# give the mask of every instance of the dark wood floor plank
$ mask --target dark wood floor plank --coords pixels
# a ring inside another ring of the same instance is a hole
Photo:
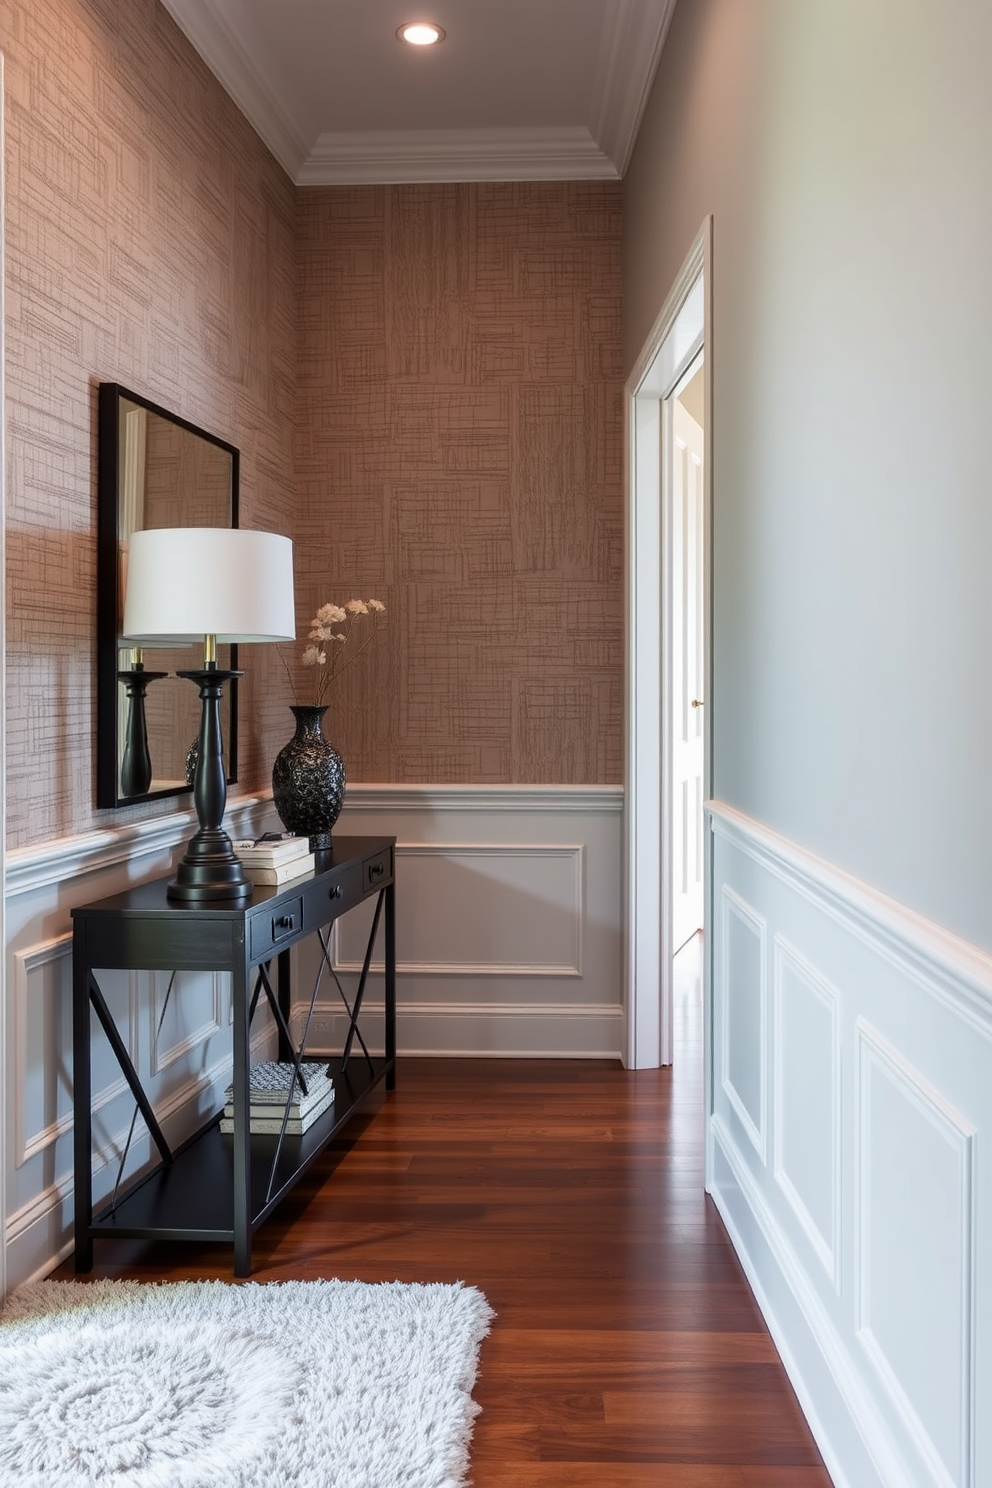
[[[396,1094],[377,1095],[370,1110],[322,1158],[254,1240],[255,1279],[462,1280],[482,1288],[498,1316],[482,1349],[472,1461],[474,1488],[831,1488],[826,1472],[715,1208],[703,1191],[702,1053],[698,978],[682,976],[674,1070],[628,1072],[609,1061],[401,1060]],[[232,1277],[228,1249],[97,1241],[95,1275],[143,1278]]]
[[[719,1333],[666,1330],[608,1330],[604,1328],[514,1329],[504,1326],[497,1329],[487,1347],[487,1371],[510,1367],[518,1378],[539,1378],[553,1371],[559,1375],[587,1370],[590,1364],[616,1372],[677,1370],[683,1372],[706,1367],[764,1364],[778,1365],[778,1355],[767,1333]]]

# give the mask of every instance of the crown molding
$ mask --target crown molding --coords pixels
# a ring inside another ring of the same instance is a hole
[[[591,107],[591,127],[338,132],[321,134],[312,147],[259,69],[244,38],[243,19],[233,13],[232,0],[162,0],[167,10],[294,183],[303,186],[429,182],[618,179],[625,173],[677,0],[611,0],[604,26]]]
[[[295,178],[300,186],[487,181],[516,181],[617,178],[616,168],[584,127],[557,129],[481,129],[328,133],[321,136]]]
[[[604,21],[604,30],[592,101],[591,132],[603,154],[612,162],[619,178],[625,174],[649,97],[677,0],[659,0],[650,7],[637,0],[612,0],[609,19]]]
[[[226,12],[226,0],[162,0],[163,5],[275,158],[295,183],[308,153],[308,144],[258,70],[249,52],[241,42],[238,28]]]

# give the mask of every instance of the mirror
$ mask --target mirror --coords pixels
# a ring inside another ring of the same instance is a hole
[[[189,755],[200,728],[200,703],[196,686],[174,673],[202,664],[202,648],[136,648],[121,639],[128,542],[131,533],[144,528],[238,526],[239,452],[233,446],[115,383],[99,384],[97,619],[97,806],[116,807],[190,792],[195,755]],[[237,680],[225,690],[223,734],[228,783],[237,780]],[[218,646],[218,666],[236,668],[236,647]]]

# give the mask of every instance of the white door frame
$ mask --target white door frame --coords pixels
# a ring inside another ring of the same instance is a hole
[[[625,446],[627,501],[625,556],[626,577],[625,776],[624,811],[625,875],[625,1062],[628,1068],[655,1067],[672,1061],[672,850],[669,802],[672,780],[672,708],[670,539],[671,491],[663,451],[671,447],[670,411],[664,403],[702,347],[704,353],[704,505],[705,551],[702,601],[704,608],[704,800],[710,797],[711,734],[710,681],[711,546],[712,218],[705,219],[625,386]],[[708,833],[704,872],[704,927],[708,1007],[711,909],[710,837]]]

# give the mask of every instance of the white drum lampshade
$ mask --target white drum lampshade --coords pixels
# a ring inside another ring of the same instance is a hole
[[[129,539],[123,637],[135,644],[186,645],[212,635],[218,643],[276,642],[296,638],[291,540],[273,533],[228,528],[171,528],[137,531]]]

